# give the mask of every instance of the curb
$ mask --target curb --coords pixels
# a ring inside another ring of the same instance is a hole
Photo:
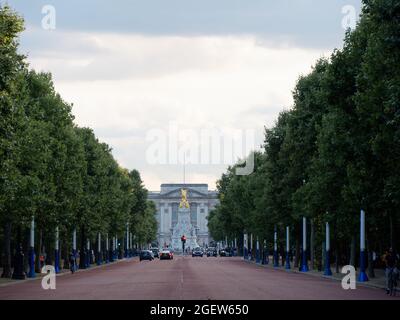
[[[123,262],[129,262],[139,257],[133,257],[131,258],[125,258],[112,262],[110,262],[106,264],[104,263],[100,265],[95,265],[89,268],[83,269],[79,269],[74,273],[87,272],[93,270],[94,270],[117,264]],[[33,281],[42,279],[46,274],[36,273],[36,277],[34,278],[27,278],[23,280],[7,279],[11,280],[9,282],[1,283],[0,284],[0,288],[27,282],[29,281]],[[67,275],[71,275],[71,272],[67,269],[63,269],[61,270],[66,270],[56,274],[56,277],[59,277]]]
[[[270,265],[265,265],[257,263],[254,261],[247,260],[245,259],[241,259],[244,261],[251,264],[270,269],[284,272],[288,272],[296,274],[300,274],[326,279],[334,281],[341,281],[341,279],[336,278],[332,276],[326,276],[322,274],[319,274],[307,272],[302,272],[295,270],[292,269],[288,270],[281,268],[282,267],[277,268]],[[356,284],[363,287],[367,287],[369,288],[385,290],[385,286],[380,285],[378,284],[368,283],[356,281]],[[396,288],[396,292],[400,292],[400,288]]]

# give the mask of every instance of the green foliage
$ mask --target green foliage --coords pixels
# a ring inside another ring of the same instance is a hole
[[[54,89],[51,74],[29,70],[24,56],[17,54],[18,42],[17,36],[23,29],[23,20],[7,6],[0,6],[0,219],[1,225],[5,224],[28,228],[32,217],[35,217],[37,235],[43,234],[51,248],[53,244],[55,229],[58,225],[62,239],[69,244],[73,228],[78,228],[80,237],[95,240],[98,232],[124,237],[127,223],[142,241],[150,242],[155,239],[157,229],[154,206],[147,202],[147,193],[136,170],[131,171],[121,168],[113,157],[109,146],[98,141],[92,130],[88,128],[79,128],[73,123],[74,118],[71,112],[72,106],[64,101]],[[10,255],[9,249],[5,248],[5,254]]]
[[[271,240],[275,226],[282,231],[288,224],[295,232],[296,239],[300,239],[300,223],[302,215],[314,220],[317,241],[322,241],[324,232],[323,224],[326,220],[332,223],[335,237],[334,247],[348,256],[348,244],[351,238],[358,233],[359,213],[362,207],[367,213],[367,234],[370,247],[377,250],[396,243],[395,233],[399,230],[400,218],[400,77],[400,1],[370,0],[364,2],[363,12],[356,30],[347,32],[342,49],[334,51],[329,60],[323,59],[317,62],[311,73],[299,79],[293,92],[294,104],[292,110],[281,113],[273,128],[265,129],[264,152],[256,157],[256,169],[252,175],[245,177],[234,176],[233,168],[229,168],[218,182],[220,205],[209,215],[210,232],[217,241],[229,237],[239,237],[244,231]]]

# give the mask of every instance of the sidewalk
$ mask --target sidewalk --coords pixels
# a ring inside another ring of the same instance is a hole
[[[30,278],[26,277],[26,279],[22,280],[17,280],[9,278],[0,278],[0,288],[15,284],[22,283],[29,281],[33,281],[35,280],[42,279],[47,274],[36,273],[36,277],[34,278]],[[84,269],[77,269],[76,273],[89,271],[105,267],[122,262],[125,262],[133,260],[138,259],[138,255],[137,257],[125,258],[112,262],[110,262],[106,264],[104,263],[100,265],[93,264],[90,268]],[[71,274],[71,271],[68,269],[61,269],[59,273],[55,275],[57,276],[57,277],[66,275],[67,274]],[[2,272],[2,268],[0,268],[0,276]]]
[[[279,267],[273,267],[273,257],[270,255],[269,264],[265,265],[259,264],[254,261],[256,260],[243,260],[251,263],[258,265],[256,266],[264,267],[285,272],[300,273],[306,275],[328,279],[331,279],[335,281],[342,281],[345,274],[335,272],[335,266],[331,266],[332,276],[327,276],[323,275],[323,272],[316,270],[311,270],[307,272],[301,272],[298,268],[294,268],[293,263],[291,263],[291,269],[289,270],[285,269],[285,267],[281,265],[281,260]],[[375,278],[369,278],[369,282],[358,282],[357,280],[357,285],[385,290],[386,289],[385,280],[385,274],[384,270],[380,269],[374,269],[375,274]],[[356,279],[358,279],[358,274],[360,273],[356,269]],[[397,292],[400,292],[400,288],[397,288]],[[343,268],[340,266],[339,271]]]

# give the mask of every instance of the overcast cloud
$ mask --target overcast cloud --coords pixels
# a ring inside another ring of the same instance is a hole
[[[263,142],[263,125],[272,126],[280,111],[290,108],[292,103],[291,92],[298,77],[309,72],[317,59],[328,55],[336,47],[340,47],[345,32],[340,24],[343,17],[341,10],[344,5],[353,5],[360,13],[360,1],[318,1],[314,0],[284,1],[234,1],[230,0],[210,1],[80,1],[7,1],[26,19],[26,29],[21,39],[21,52],[28,54],[28,60],[34,69],[52,72],[57,89],[65,100],[74,104],[73,112],[79,125],[92,127],[100,139],[112,146],[114,155],[123,167],[139,169],[147,188],[156,191],[161,183],[182,182],[182,165],[155,165],[149,163],[146,153],[151,143],[148,139],[149,130],[162,130],[166,133],[172,122],[181,129],[191,129],[198,134],[205,128],[214,128],[229,136],[232,130],[254,129],[256,139],[254,144],[259,145]],[[226,168],[226,163],[215,165],[187,165],[187,183],[207,183],[214,189],[216,180]],[[41,29],[42,8],[46,3],[56,7],[56,30]]]

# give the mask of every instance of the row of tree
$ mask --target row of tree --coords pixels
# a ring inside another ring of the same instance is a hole
[[[65,260],[71,250],[72,234],[74,229],[78,229],[78,241],[84,249],[88,238],[93,244],[99,232],[105,237],[105,233],[122,238],[128,222],[135,237],[135,243],[143,244],[151,242],[155,238],[157,224],[154,216],[155,208],[153,204],[147,202],[147,194],[137,170],[129,171],[120,167],[112,155],[109,146],[98,141],[91,129],[76,127],[71,110],[72,106],[64,101],[55,91],[50,73],[38,73],[29,69],[24,56],[18,53],[18,35],[23,29],[23,20],[7,6],[1,6],[0,11],[0,225],[1,257],[3,268],[2,277],[11,276],[12,256],[16,248],[22,243],[25,253],[29,247],[29,228],[33,216],[36,227],[36,254],[46,251],[49,261],[54,251],[56,226],[59,228],[62,255]]]
[[[285,237],[285,227],[290,226],[298,265],[301,242],[301,219],[304,215],[310,222],[309,247],[312,267],[320,267],[323,243],[325,235],[325,222],[330,222],[332,233],[332,251],[337,264],[357,264],[360,210],[364,209],[366,213],[366,233],[370,268],[372,252],[382,253],[390,246],[399,248],[399,240],[396,236],[400,225],[400,1],[364,0],[362,13],[356,29],[346,33],[342,50],[335,50],[329,59],[322,59],[317,62],[310,74],[300,77],[293,92],[294,106],[290,110],[281,112],[274,126],[265,130],[264,151],[255,153],[255,172],[248,176],[235,175],[236,166],[230,167],[217,183],[220,204],[209,216],[209,228],[213,237],[218,240],[237,238],[241,240],[245,231],[271,244],[275,227],[279,231],[280,246],[283,252]]]

